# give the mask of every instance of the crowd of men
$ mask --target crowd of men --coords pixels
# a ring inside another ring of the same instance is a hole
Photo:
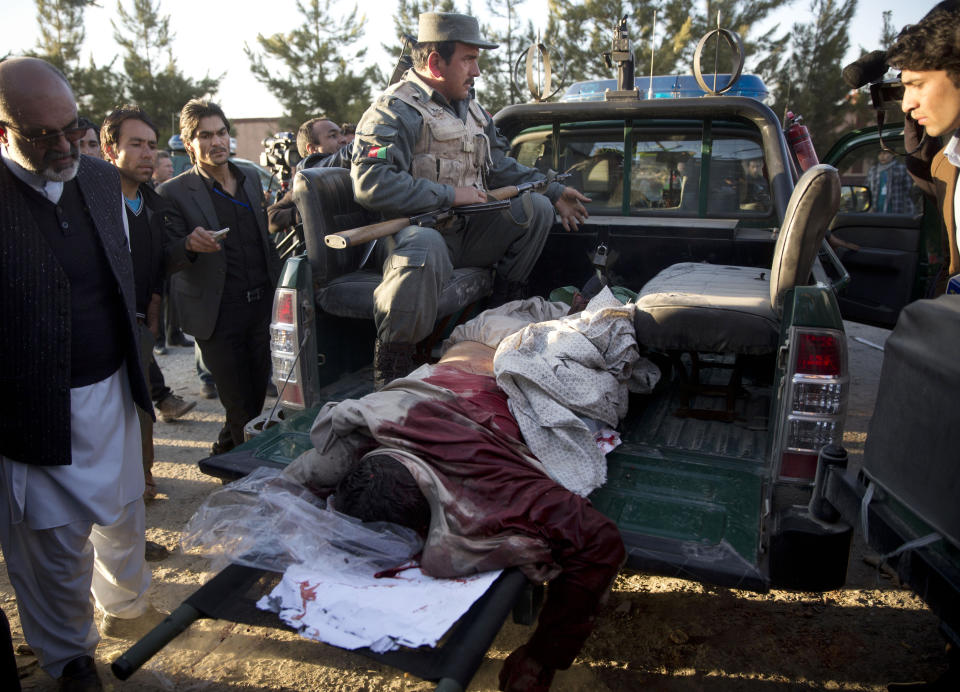
[[[224,453],[243,441],[243,427],[263,410],[270,370],[269,321],[280,262],[270,232],[298,223],[291,199],[280,199],[267,213],[256,171],[230,159],[230,121],[218,105],[193,99],[180,110],[180,134],[193,166],[174,178],[170,156],[157,151],[157,129],[148,114],[134,104],[116,107],[99,126],[79,117],[72,89],[59,70],[37,58],[11,58],[0,62],[0,376],[0,542],[18,605],[23,633],[43,667],[66,690],[102,690],[93,656],[99,640],[96,611],[103,613],[99,632],[127,637],[145,632],[162,617],[145,599],[150,580],[144,504],[157,492],[152,473],[154,408],[164,420],[176,420],[195,406],[169,391],[155,357],[168,347],[195,345],[225,410],[225,422],[210,453]],[[311,118],[297,132],[302,167],[337,165],[349,168],[357,201],[372,210],[395,216],[486,201],[485,189],[543,178],[508,156],[506,143],[471,94],[480,50],[497,48],[481,36],[475,18],[451,13],[424,13],[411,69],[374,102],[358,125],[355,140],[328,117]],[[412,225],[380,245],[383,279],[375,294],[377,387],[411,371],[414,345],[433,326],[438,288],[458,265],[495,267],[493,306],[518,297],[555,221],[574,231],[587,216],[582,193],[555,182],[514,202],[509,210],[476,217],[444,232]],[[907,163],[943,207],[952,274],[960,270],[957,250],[960,105],[960,30],[955,3],[950,7],[904,30],[890,53],[890,63],[903,70],[907,122],[925,126],[928,135],[949,138],[946,146]],[[609,570],[576,597],[552,609],[552,622],[509,659],[501,677],[502,690],[546,690],[556,669],[569,666],[590,630],[597,603],[620,559],[612,527]],[[575,632],[559,654],[546,629]],[[8,680],[11,660],[1,642],[0,676]],[[575,623],[563,615],[579,604]]]
[[[182,417],[196,405],[171,392],[155,359],[155,346],[193,346],[182,330],[194,336],[226,411],[226,423],[211,451],[220,454],[243,440],[243,425],[262,411],[269,374],[268,321],[279,261],[268,235],[258,176],[229,162],[229,122],[216,104],[192,100],[182,110],[182,134],[194,167],[174,179],[171,157],[157,151],[158,132],[149,115],[136,105],[118,105],[99,126],[80,117],[68,80],[52,65],[34,58],[11,58],[0,63],[0,195],[3,218],[2,380],[6,399],[0,450],[0,534],[7,570],[16,593],[24,636],[43,667],[66,690],[102,689],[93,658],[100,634],[135,638],[163,619],[144,597],[151,580],[148,562],[166,557],[165,547],[146,541],[144,501],[155,498],[153,427],[155,412],[168,422]],[[3,683],[17,676],[4,657]],[[162,327],[164,295],[168,297],[166,328]],[[232,228],[230,244],[217,230]]]

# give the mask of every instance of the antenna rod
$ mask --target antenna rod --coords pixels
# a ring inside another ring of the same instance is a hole
[[[655,51],[655,36],[657,24],[657,9],[654,10],[653,26],[651,36],[651,57],[650,78],[647,98],[652,100],[653,96],[654,59]]]

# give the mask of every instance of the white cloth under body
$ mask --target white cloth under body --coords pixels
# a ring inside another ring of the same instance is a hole
[[[25,637],[37,654],[43,668],[56,678],[65,663],[78,656],[92,654],[99,639],[93,620],[91,596],[105,612],[128,619],[142,614],[147,607],[144,595],[150,582],[150,571],[144,560],[143,476],[139,424],[125,366],[101,382],[71,390],[72,465],[52,467],[31,466],[0,456],[0,539],[8,571],[15,590]]]
[[[381,578],[339,570],[344,561],[333,559],[312,565],[294,565],[287,569],[281,582],[256,604],[260,609],[278,612],[282,620],[305,637],[347,649],[367,647],[378,653],[405,647],[433,646],[490,586],[499,574],[499,570],[453,579],[435,579],[425,575],[415,566],[391,577]]]

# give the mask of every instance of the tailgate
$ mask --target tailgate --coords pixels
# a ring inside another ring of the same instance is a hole
[[[642,414],[625,423],[624,443],[608,456],[608,482],[589,497],[596,507],[618,524],[628,551],[628,565],[636,569],[759,591],[769,590],[769,580],[759,562],[766,470],[767,432],[750,429],[746,425],[675,417],[668,413],[676,407],[668,395],[662,401],[648,404]]]

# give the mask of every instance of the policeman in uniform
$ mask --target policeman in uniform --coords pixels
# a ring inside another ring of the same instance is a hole
[[[542,172],[522,165],[507,155],[508,142],[498,133],[489,114],[472,97],[473,80],[480,74],[477,62],[480,50],[498,47],[481,37],[476,18],[456,13],[424,13],[419,16],[419,34],[413,52],[413,68],[376,100],[358,123],[351,170],[355,198],[360,204],[389,218],[409,216],[433,210],[487,201],[485,190],[546,178]],[[496,267],[493,306],[521,297],[522,286],[538,258],[557,214],[566,230],[574,230],[588,215],[582,203],[590,200],[575,189],[552,182],[542,194],[528,193],[513,200],[510,209],[461,219],[442,231],[410,225],[385,242],[382,281],[374,293],[377,331],[374,366],[377,387],[412,370],[414,345],[431,332],[436,318],[438,294],[456,266]]]

